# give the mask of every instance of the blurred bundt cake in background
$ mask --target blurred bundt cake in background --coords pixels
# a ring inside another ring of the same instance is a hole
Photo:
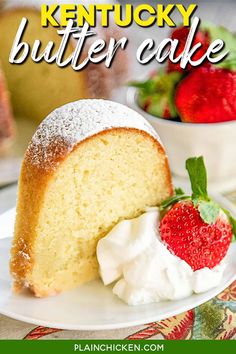
[[[1,154],[6,151],[10,144],[12,143],[14,134],[14,124],[10,102],[8,93],[4,76],[0,66],[0,154]]]
[[[55,43],[53,54],[57,51],[61,42],[61,37],[57,33],[57,29],[51,26],[41,28],[40,1],[29,1],[25,2],[19,1],[6,1],[7,6],[0,10],[0,26],[5,29],[0,34],[0,56],[11,96],[14,113],[18,116],[28,117],[38,122],[55,108],[69,102],[83,98],[108,98],[112,95],[112,90],[118,86],[126,76],[127,70],[127,56],[126,52],[121,50],[117,52],[116,57],[112,64],[111,68],[106,68],[104,62],[97,64],[89,63],[82,71],[74,71],[70,65],[62,68],[58,67],[55,63],[49,64],[44,61],[35,64],[29,56],[23,64],[15,65],[9,63],[9,54],[21,20],[24,16],[28,19],[28,24],[23,36],[22,40],[29,43],[31,48],[35,40],[39,39],[42,43],[43,50],[50,40]],[[90,46],[93,40],[99,38],[108,39],[112,37],[119,39],[123,36],[118,27],[109,24],[109,28],[96,27],[97,36],[87,41],[87,46]],[[76,41],[72,38],[69,43],[64,57],[67,57],[74,52]],[[83,53],[87,55],[88,47],[85,46]]]

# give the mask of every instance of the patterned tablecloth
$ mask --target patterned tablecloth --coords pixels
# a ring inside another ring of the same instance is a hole
[[[69,331],[32,325],[11,319],[7,317],[0,315],[0,339],[29,339],[29,340],[57,338],[64,339],[168,339],[166,340],[175,339],[236,339],[236,280],[230,286],[217,296],[201,306],[178,315],[159,322],[155,322],[136,327],[132,327],[118,330],[94,331]],[[0,203],[0,212],[13,206],[15,202],[16,186],[1,192]],[[236,205],[236,193],[231,193],[227,195],[228,199]]]

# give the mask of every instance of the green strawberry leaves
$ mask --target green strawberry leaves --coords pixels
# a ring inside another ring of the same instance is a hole
[[[184,195],[185,194],[183,190],[180,188],[175,188],[175,194]]]
[[[160,71],[148,79],[142,82],[138,82],[134,81],[129,83],[129,86],[137,87],[138,91],[138,103],[144,110],[153,115],[159,117],[169,118],[173,118],[177,117],[177,113],[174,102],[174,98],[175,88],[178,83],[182,78],[182,74],[178,72],[174,72],[168,73],[164,71]],[[167,114],[167,117],[164,116]]]
[[[137,81],[133,81],[129,82],[129,86],[132,86],[142,90],[147,94],[153,94],[151,93],[155,92],[155,86],[156,88],[155,80],[151,78],[147,80],[142,82]]]
[[[160,209],[162,211],[170,207],[180,201],[187,200],[191,200],[196,208],[197,208],[203,221],[208,224],[214,224],[219,216],[221,210],[225,213],[232,227],[232,231],[234,236],[232,241],[235,241],[236,237],[236,221],[228,210],[222,208],[208,196],[207,187],[207,173],[203,157],[203,156],[190,158],[186,160],[186,168],[188,172],[191,184],[192,192],[191,196],[186,195],[183,190],[179,188],[175,189],[175,194],[167,199],[161,204]]]
[[[220,209],[219,205],[209,198],[207,190],[207,173],[203,158],[202,156],[198,157],[190,158],[186,161],[186,168],[188,172],[191,184],[192,194],[191,198],[194,205],[199,211],[202,219],[205,223],[210,224],[215,223],[219,215]]]
[[[200,198],[206,200],[208,199],[207,188],[207,174],[203,158],[201,155],[200,157],[196,157],[187,159],[186,162],[186,168],[188,172],[191,184],[192,192],[192,198],[193,200],[197,200]]]
[[[220,209],[219,205],[214,202],[215,201],[209,200],[211,201],[200,201],[198,205],[198,209],[200,213],[201,219],[208,224],[214,224],[216,221],[219,215]]]
[[[177,203],[177,202],[181,200],[186,200],[191,198],[185,194],[181,188],[176,188],[175,190],[175,194],[172,196],[168,198],[161,204],[160,209],[162,211]]]
[[[229,52],[227,56],[224,60],[217,64],[215,64],[219,67],[231,70],[236,70],[236,35],[225,28],[221,26],[216,26],[212,24],[203,24],[202,26],[204,30],[206,30],[209,34],[211,41],[213,41],[217,39],[221,39],[224,41],[225,45],[223,50]]]

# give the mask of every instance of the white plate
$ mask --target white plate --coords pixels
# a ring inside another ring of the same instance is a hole
[[[17,295],[12,294],[11,287],[11,280],[8,269],[9,259],[9,252],[11,241],[9,237],[12,232],[14,216],[14,209],[0,215],[0,313],[15,319],[38,325],[62,329],[77,330],[99,330],[121,328],[133,326],[161,320],[178,314],[193,308],[207,301],[218,294],[236,279],[236,243],[231,245],[227,256],[227,265],[223,279],[219,286],[205,293],[191,296],[182,300],[176,301],[169,301],[132,307],[125,304],[114,295],[109,287],[105,287],[100,281],[95,281],[79,287],[72,291],[53,297],[42,299],[35,298],[27,292]],[[234,207],[223,197],[218,196],[214,198],[224,206],[233,211]]]

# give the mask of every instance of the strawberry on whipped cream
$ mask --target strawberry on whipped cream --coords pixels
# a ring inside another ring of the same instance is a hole
[[[184,261],[170,252],[162,241],[159,234],[159,212],[157,208],[152,208],[137,218],[130,220],[124,220],[119,223],[109,232],[107,236],[100,240],[97,247],[97,256],[100,267],[100,274],[105,286],[115,282],[113,289],[113,293],[130,305],[137,305],[168,300],[175,300],[187,297],[194,293],[199,293],[204,292],[218,285],[222,278],[225,266],[224,261],[212,269],[206,268],[195,271]]]
[[[116,282],[113,288],[114,293],[130,305],[142,304],[167,300],[178,300],[189,296],[193,293],[201,293],[216,287],[221,281],[225,267],[225,258],[231,242],[236,234],[236,221],[228,210],[224,209],[208,196],[207,189],[207,174],[203,157],[191,158],[186,161],[186,168],[189,174],[192,190],[192,195],[187,195],[179,188],[175,190],[175,194],[162,202],[160,209],[164,215],[160,221],[159,208],[151,208],[136,219],[122,221],[115,226],[106,237],[100,240],[97,247],[97,256],[100,267],[100,275],[105,285]]]

